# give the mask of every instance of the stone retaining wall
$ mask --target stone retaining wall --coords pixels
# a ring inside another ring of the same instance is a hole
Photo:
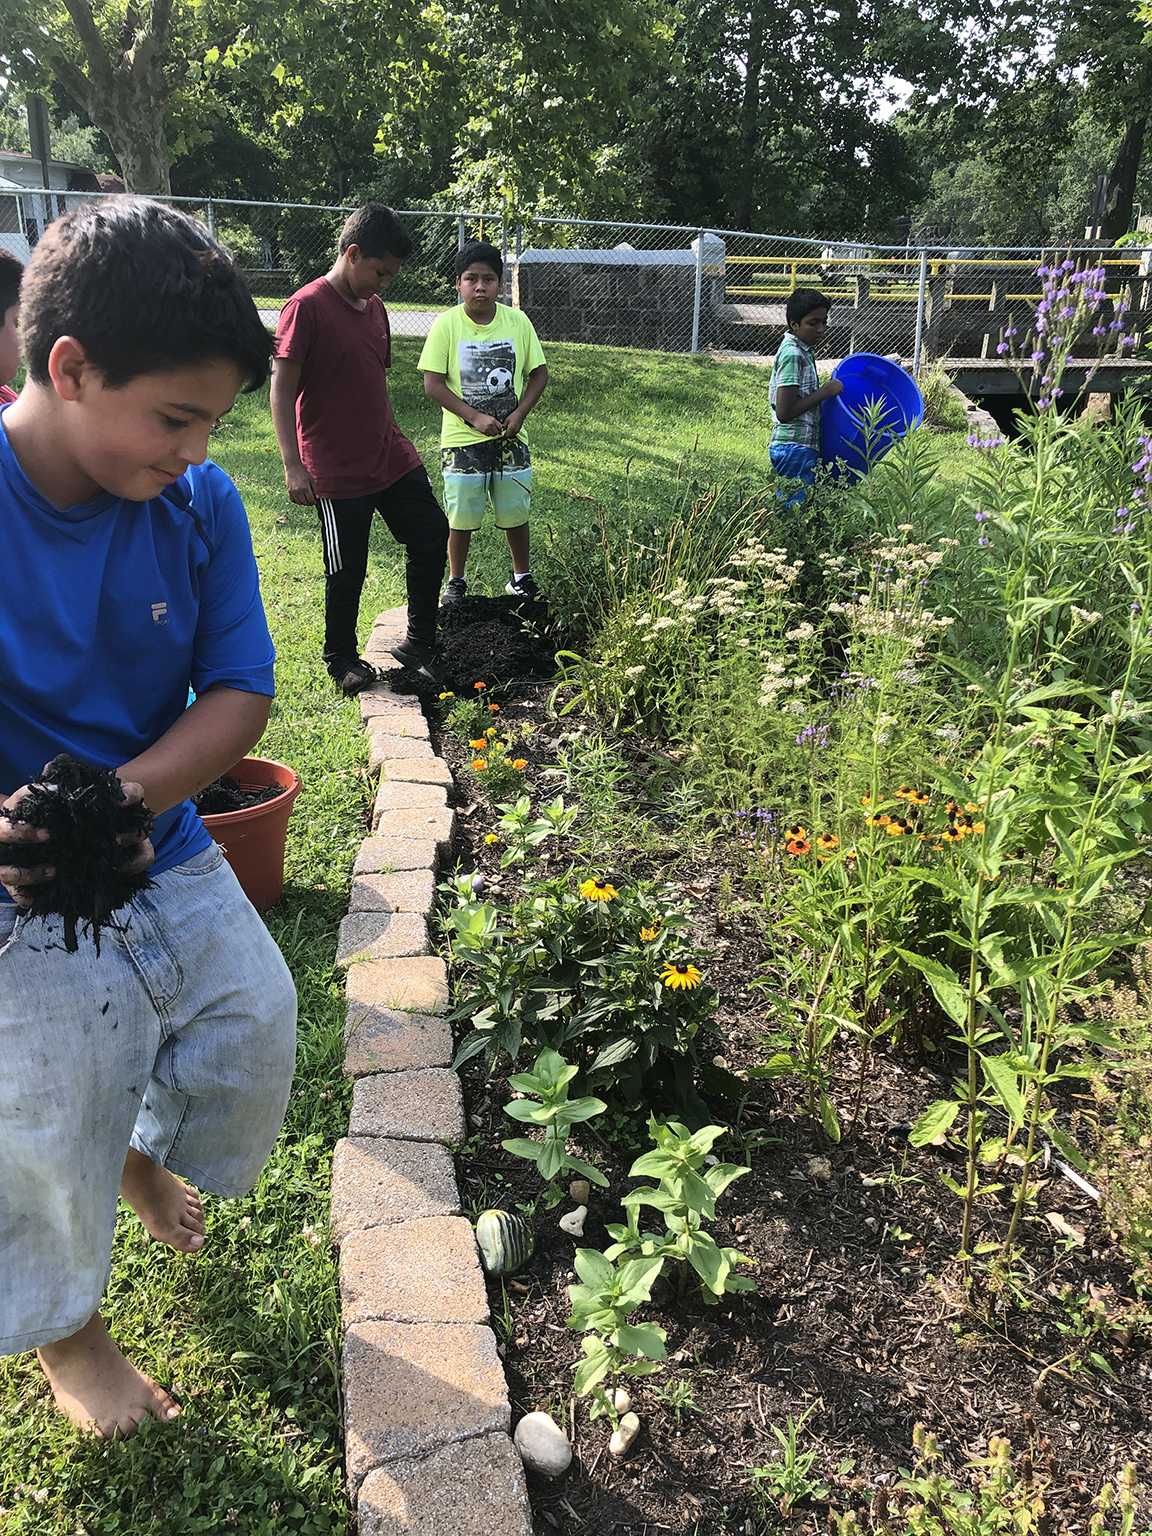
[[[532,1536],[522,1465],[508,1437],[511,1415],[504,1374],[489,1321],[485,1286],[471,1224],[462,1214],[448,1146],[465,1140],[464,1112],[447,1017],[448,988],[445,962],[431,953],[428,926],[440,860],[448,855],[455,816],[446,802],[451,773],[431,748],[427,723],[416,698],[374,689],[357,696],[370,741],[370,771],[380,773],[371,829],[355,861],[351,905],[338,935],[338,963],[347,966],[346,1074],[355,1079],[349,1134],[334,1149],[331,1230],[340,1252],[347,1477],[362,1536]],[[389,648],[406,633],[406,611],[402,608],[380,615],[365,653],[370,661],[387,662]]]

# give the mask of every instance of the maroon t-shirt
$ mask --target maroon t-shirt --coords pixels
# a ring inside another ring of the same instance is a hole
[[[276,334],[276,356],[303,364],[295,412],[300,456],[322,498],[346,499],[380,492],[422,463],[418,452],[397,426],[387,394],[386,371],[391,365],[390,329],[383,304],[374,294],[359,311],[342,299],[325,276],[298,290],[282,308]]]
[[[8,385],[0,384],[0,406],[14,402],[18,397],[15,391],[11,389]]]

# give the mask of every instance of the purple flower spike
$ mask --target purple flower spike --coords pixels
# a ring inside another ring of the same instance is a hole
[[[1017,334],[1017,330],[1013,327],[1007,327],[1004,332],[1004,336],[1007,338],[1014,338]]]
[[[1031,360],[1035,363],[1042,362],[1044,358],[1045,354],[1042,350],[1034,350],[1030,356]]]
[[[1002,341],[997,346],[996,351],[998,356],[1004,356],[1009,350],[1009,345],[1007,341]]]
[[[990,547],[991,541],[986,537],[982,537],[978,539],[978,547]]]
[[[1105,336],[1107,333],[1106,328],[1098,325],[1092,328],[1092,335],[1095,337]]]
[[[1062,264],[1060,270],[1066,272],[1074,270],[1075,266],[1075,262],[1070,258],[1066,258]]]
[[[982,523],[987,520],[988,514],[984,511],[980,511],[975,514],[975,521]]]
[[[1037,275],[1042,278],[1045,278],[1049,276],[1050,271],[1049,267],[1045,265],[1042,265],[1037,268]]]
[[[1074,306],[1066,305],[1059,310],[1059,319],[1064,320],[1072,318],[1075,312]]]

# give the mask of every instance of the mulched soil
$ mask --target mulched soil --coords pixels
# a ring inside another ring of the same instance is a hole
[[[644,1314],[668,1329],[668,1368],[630,1386],[643,1431],[625,1461],[609,1458],[607,1421],[589,1422],[586,1399],[565,1426],[575,1437],[576,1455],[570,1470],[555,1482],[529,1477],[536,1533],[572,1536],[692,1536],[825,1526],[829,1506],[863,1508],[910,1463],[914,1424],[936,1431],[953,1476],[999,1432],[1033,1456],[1049,1513],[1043,1531],[1084,1531],[1101,1478],[1134,1460],[1145,1486],[1152,1480],[1147,1338],[1124,1315],[1133,1298],[1129,1270],[1092,1200],[1053,1170],[1042,1184],[1013,1295],[981,1295],[978,1314],[966,1302],[956,1266],[960,1205],[938,1176],[957,1172],[958,1146],[910,1148],[909,1125],[946,1087],[948,1062],[895,1049],[880,1054],[868,1070],[865,1112],[854,1136],[835,1148],[798,1112],[794,1084],[754,1082],[734,1133],[715,1149],[737,1163],[749,1147],[752,1170],[721,1197],[713,1235],[755,1259],[756,1289],[713,1307],[666,1292]],[[537,1252],[521,1273],[488,1289],[516,1419],[538,1406],[564,1416],[580,1339],[565,1326],[575,1241],[557,1229],[566,1204],[536,1214]],[[759,922],[720,900],[722,881],[739,891],[747,849],[718,842],[711,852],[676,866],[673,882],[693,905],[699,951],[722,998],[714,1041],[703,1043],[702,1060],[718,1055],[733,1073],[763,1062],[764,1006],[753,984],[770,956]],[[534,1169],[499,1146],[519,1129],[502,1111],[510,1093],[504,1079],[488,1080],[480,1058],[462,1072],[471,1139],[458,1163],[462,1198],[473,1215],[489,1204],[513,1210],[541,1192]],[[747,1473],[779,1456],[772,1428],[814,1406],[799,1446],[819,1451],[817,1470],[831,1486],[830,1498],[803,1501],[785,1523],[753,1502]],[[595,1158],[612,1184],[594,1192],[581,1246],[606,1247],[605,1221],[619,1221],[630,1162],[648,1147],[645,1108],[618,1115],[603,1137],[588,1135],[578,1150]],[[484,870],[491,890],[511,895],[515,882],[483,840],[494,818],[454,737],[438,745],[456,773],[460,868]],[[544,711],[547,688],[525,684],[502,693],[502,721],[538,728],[525,747],[529,783],[551,759],[557,728]],[[1066,1331],[1070,1313],[1056,1299],[1064,1286],[1102,1295],[1116,1318],[1115,1331],[1085,1347]],[[480,669],[481,623],[474,636],[449,628],[444,648],[468,661],[455,680],[466,687],[486,670],[496,678],[505,652]],[[839,1057],[836,1099],[847,1120],[860,1060],[847,1048]],[[1002,1234],[1008,1221],[1003,1197],[988,1196],[981,1207],[982,1239]],[[1086,1239],[1071,1250],[1044,1217],[1059,1214]],[[1075,1355],[1088,1346],[1105,1358],[1114,1376],[1082,1367]],[[733,1101],[715,1100],[715,1119],[730,1124],[738,1112]],[[636,797],[643,801],[643,752],[637,748]],[[678,1414],[668,1389],[688,1394]]]
[[[442,683],[436,688],[420,676],[400,667],[383,671],[382,680],[395,686],[397,691],[416,692],[425,700],[435,699],[441,689],[463,694],[479,680],[491,687],[549,678],[556,672],[555,653],[558,643],[545,600],[533,602],[509,596],[467,596],[440,609],[438,623]]]
[[[266,803],[279,797],[286,792],[286,787],[279,784],[270,784],[257,788],[239,785],[231,776],[225,775],[209,784],[193,798],[193,803],[200,815],[213,815],[229,813]]]

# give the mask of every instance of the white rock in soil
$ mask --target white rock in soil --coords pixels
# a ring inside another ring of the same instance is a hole
[[[572,1448],[564,1432],[546,1412],[537,1411],[528,1414],[519,1421],[513,1437],[515,1446],[525,1466],[530,1470],[548,1477],[560,1476],[568,1467],[572,1459]]]
[[[640,1427],[640,1420],[634,1412],[628,1412],[623,1415],[616,1430],[612,1435],[609,1444],[609,1453],[615,1457],[621,1457],[626,1454],[638,1434]]]
[[[630,1393],[624,1387],[617,1387],[613,1396],[613,1405],[617,1413],[625,1414],[631,1409],[632,1401]]]
[[[814,1156],[807,1159],[806,1170],[808,1176],[822,1183],[832,1182],[833,1170],[828,1158],[820,1156]]]
[[[578,1205],[582,1204],[587,1205],[591,1194],[591,1185],[588,1179],[575,1179],[570,1183],[568,1192],[571,1199]]]
[[[583,1235],[584,1225],[587,1214],[587,1206],[582,1204],[572,1212],[562,1217],[559,1222],[560,1229],[569,1235],[579,1237]]]

